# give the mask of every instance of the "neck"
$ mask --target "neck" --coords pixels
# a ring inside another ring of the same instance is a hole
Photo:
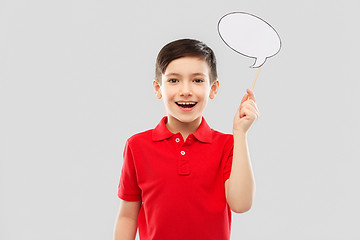
[[[190,134],[195,132],[201,124],[202,118],[201,116],[195,119],[194,121],[190,122],[182,122],[175,118],[171,116],[168,116],[168,119],[166,125],[169,131],[173,133],[177,133],[180,132],[183,136],[185,135],[186,136]]]

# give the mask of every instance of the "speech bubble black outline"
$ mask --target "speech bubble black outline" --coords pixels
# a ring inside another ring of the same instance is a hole
[[[219,21],[218,20],[217,29],[218,33],[220,37],[227,46],[236,52],[242,55],[250,58],[254,58],[255,60],[255,62],[249,67],[252,68],[258,68],[262,66],[266,61],[269,58],[274,56],[280,51],[282,44],[281,38],[280,37],[276,30],[267,22],[261,18],[253,14],[248,13],[244,12],[230,12],[221,17]],[[280,46],[278,51],[274,54],[270,56],[265,57],[265,60],[260,66],[256,67],[251,67],[254,66],[257,60],[257,57],[249,56],[240,52],[239,52],[233,48],[229,45],[227,43],[223,38],[220,33],[219,29],[219,25],[222,19],[226,16],[231,14],[235,14],[238,13],[250,15],[257,18],[261,20],[267,24],[274,30],[278,37],[280,41]]]

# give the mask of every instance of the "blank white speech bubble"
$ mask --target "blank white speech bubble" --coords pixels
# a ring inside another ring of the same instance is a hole
[[[228,46],[235,51],[247,57],[255,58],[254,64],[249,67],[256,68],[260,67],[265,63],[266,59],[275,55],[280,51],[281,45],[281,41],[279,36],[275,29],[269,24],[257,16],[243,12],[233,12],[225,15],[218,21],[218,31],[220,36],[227,46]]]

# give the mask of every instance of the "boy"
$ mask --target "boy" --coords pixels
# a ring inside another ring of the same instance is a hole
[[[122,199],[114,231],[114,240],[134,240],[138,225],[140,240],[229,240],[231,227],[231,210],[237,213],[243,213],[250,209],[254,197],[255,185],[247,148],[246,135],[247,131],[259,115],[253,92],[248,89],[235,115],[233,126],[233,134],[225,134],[210,128],[202,115],[209,98],[214,99],[220,85],[217,77],[215,56],[212,50],[202,42],[191,39],[180,39],[165,45],[160,51],[157,58],[155,78],[153,84],[155,94],[158,99],[163,99],[167,113],[155,128],[134,135],[125,142],[124,159],[118,190],[118,197]]]

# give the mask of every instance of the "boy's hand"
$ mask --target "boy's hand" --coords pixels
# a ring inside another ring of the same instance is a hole
[[[248,130],[256,119],[260,116],[260,114],[257,107],[255,97],[253,92],[249,89],[247,89],[247,94],[245,94],[235,115],[233,126],[233,132],[240,132],[246,134]],[[249,95],[249,99],[247,101],[247,99]]]

